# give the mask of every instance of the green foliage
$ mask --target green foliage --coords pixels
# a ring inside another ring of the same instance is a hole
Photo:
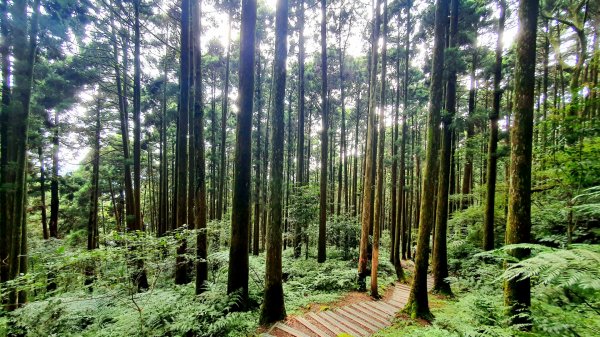
[[[595,293],[600,297],[600,248],[596,245],[572,245],[566,249],[544,249],[538,254],[532,257],[511,265],[506,270],[502,276],[505,280],[529,278],[542,285],[562,288],[575,288],[587,292]],[[514,248],[515,245],[502,247],[506,250]],[[539,248],[538,244],[532,247]],[[529,247],[533,245],[526,245]]]

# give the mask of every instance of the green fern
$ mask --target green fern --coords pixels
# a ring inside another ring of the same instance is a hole
[[[536,280],[541,284],[559,287],[578,287],[585,290],[600,291],[600,247],[593,245],[573,245],[568,249],[545,249],[538,254],[532,257],[519,262],[508,267],[501,277],[506,280],[530,278]],[[526,245],[529,249],[532,245]],[[514,245],[508,248],[515,248]]]

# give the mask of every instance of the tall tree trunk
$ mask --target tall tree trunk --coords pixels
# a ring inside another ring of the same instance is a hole
[[[508,211],[506,234],[506,244],[530,243],[531,225],[531,184],[532,150],[533,116],[535,73],[537,19],[539,6],[538,1],[523,1],[519,2],[518,16],[519,20],[519,29],[517,37],[517,55],[515,70],[515,78],[514,123],[511,130],[511,154]],[[519,324],[520,329],[527,330],[531,329],[531,319],[528,314],[531,302],[530,285],[530,279],[519,277],[505,282],[504,296],[511,324]],[[525,249],[515,249],[508,252],[517,259],[525,258],[529,255],[529,251]]]
[[[304,15],[304,0],[299,0],[297,7],[298,32],[299,36],[298,41],[299,50],[298,57],[298,82],[299,86],[298,91],[298,123],[297,144],[296,159],[297,163],[296,170],[296,179],[298,187],[306,184],[308,176],[305,173],[305,152],[304,148],[305,136],[305,78],[304,74],[305,70],[304,58],[305,60]],[[294,250],[294,258],[299,258],[301,254],[302,238],[302,225],[296,221],[294,229],[294,238],[293,242]]]
[[[239,86],[239,111],[237,115],[236,144],[234,178],[234,189],[232,209],[232,218],[229,263],[228,282],[227,290],[229,294],[240,290],[240,302],[236,309],[245,309],[248,296],[249,261],[248,256],[248,232],[250,221],[250,202],[251,144],[254,80],[256,11],[256,0],[242,0],[242,15],[240,47]]]
[[[483,250],[494,250],[494,224],[495,196],[497,176],[497,163],[498,121],[499,117],[502,92],[500,86],[502,78],[502,55],[503,49],[502,41],[504,30],[506,4],[504,0],[499,0],[500,14],[498,25],[498,38],[496,48],[496,56],[494,74],[494,89],[493,108],[489,116],[490,126],[489,140],[488,145],[486,203],[485,208],[483,234]]]
[[[285,128],[284,123],[284,107],[286,79],[287,41],[288,13],[288,0],[278,0],[276,10],[275,35],[274,82],[274,107],[272,115],[272,157],[270,198],[271,218],[267,227],[265,288],[260,320],[262,324],[276,322],[286,317],[282,284],[282,240],[283,170],[283,160]]]
[[[217,131],[216,102],[217,73],[214,69],[213,69],[212,74],[211,99],[211,105],[210,118],[211,122],[210,139],[211,148],[210,157],[210,180],[209,203],[209,219],[214,220],[216,217],[216,201],[217,177],[216,179],[217,171],[217,146],[216,135]]]
[[[168,150],[167,139],[167,90],[168,78],[167,69],[168,46],[165,50],[163,69],[163,89],[161,106],[160,145],[159,188],[159,215],[157,235],[161,236],[165,234],[167,230],[169,221],[168,216],[169,212],[168,203],[168,158],[167,154]],[[169,35],[168,31],[169,27],[167,24],[166,32],[167,39]]]
[[[408,2],[406,9],[406,25],[405,46],[403,83],[404,87],[403,99],[402,130],[402,136],[399,153],[400,156],[398,196],[397,201],[396,229],[394,245],[394,258],[393,262],[396,270],[397,277],[402,280],[403,273],[400,259],[406,259],[406,248],[408,244],[407,229],[408,222],[407,219],[407,213],[411,210],[405,207],[406,201],[406,142],[408,130],[407,120],[408,110],[408,101],[409,70],[410,50],[411,15],[412,2]]]
[[[321,0],[321,97],[322,123],[323,127],[321,131],[321,156],[320,179],[320,205],[319,220],[318,243],[318,262],[321,263],[326,260],[326,232],[327,210],[327,188],[328,166],[327,168],[329,131],[328,127],[329,123],[327,92],[328,88],[327,79],[327,54],[326,27],[327,18],[326,14],[327,0]]]
[[[393,125],[391,147],[392,162],[391,173],[391,182],[392,188],[391,193],[390,236],[390,262],[395,263],[396,243],[396,232],[401,229],[396,225],[400,223],[396,218],[400,217],[401,209],[398,209],[398,167],[398,139],[399,135],[398,130],[400,103],[400,55],[397,55],[396,60],[396,77],[395,100],[393,100],[394,110]],[[400,30],[398,30],[398,51],[401,43],[400,34]],[[400,15],[398,15],[398,20],[400,24]]]
[[[44,162],[43,151],[43,145],[42,147],[43,140],[40,139],[40,143],[38,147],[38,156],[40,163],[40,188],[41,210],[41,219],[43,236],[44,240],[49,239],[48,224],[47,218],[46,195],[46,175]]]
[[[201,59],[201,17],[202,15],[201,0],[192,0],[192,20],[194,67],[194,109],[194,132],[196,172],[194,184],[195,196],[194,200],[195,222],[197,231],[196,270],[195,292],[198,294],[202,293],[206,288],[205,283],[208,277],[207,248],[206,220],[207,216],[206,193],[205,151],[204,146],[205,142],[204,129],[205,123],[204,119]]]
[[[26,216],[27,196],[27,156],[29,117],[33,69],[36,53],[40,0],[35,0],[33,4],[33,14],[30,21],[29,38],[27,34],[27,1],[21,0],[14,0],[10,12],[12,21],[6,22],[11,35],[14,64],[14,71],[11,82],[3,76],[3,94],[9,91],[12,83],[12,91],[6,99],[2,98],[2,112],[4,120],[2,139],[4,143],[2,147],[2,183],[6,188],[2,189],[2,207],[6,207],[0,214],[0,231],[2,235],[3,247],[1,282],[13,280],[19,276],[27,273],[28,256],[27,251],[27,224],[25,220]],[[5,310],[11,311],[26,303],[26,292],[9,289],[8,298],[5,303]],[[6,3],[2,3],[2,19],[6,19]],[[9,73],[3,69],[3,75]]]
[[[269,162],[269,138],[270,126],[272,103],[271,97],[274,87],[272,82],[273,78],[271,80],[271,87],[269,90],[269,95],[267,111],[267,121],[265,129],[264,144],[263,152],[264,154],[262,159],[263,161],[263,172],[262,195],[261,194],[263,207],[262,210],[262,219],[260,229],[260,242],[261,246],[259,250],[264,251],[266,247],[266,230],[268,217],[269,213],[268,204],[268,190],[269,186],[268,182]]]
[[[439,181],[437,193],[437,201],[434,238],[432,266],[434,282],[433,291],[443,294],[451,294],[450,284],[446,279],[448,275],[447,246],[447,229],[448,215],[451,160],[451,152],[453,129],[453,119],[456,112],[456,95],[457,71],[455,67],[450,66],[448,70],[448,77],[446,89],[446,113],[442,120],[443,126],[439,173]],[[458,20],[459,0],[451,0],[451,9],[450,28],[448,46],[450,50],[454,50],[458,45]]]
[[[283,232],[287,235],[288,231],[289,220],[290,193],[291,193],[290,186],[292,179],[292,175],[291,171],[292,167],[292,154],[293,150],[292,137],[293,132],[292,121],[292,112],[293,90],[289,90],[288,95],[288,105],[287,124],[288,128],[287,133],[287,144],[286,142],[287,150],[287,163],[285,197],[286,198],[285,205],[285,212],[284,216],[285,220]],[[283,242],[283,250],[287,249],[288,240],[286,238]]]
[[[58,110],[56,110],[54,115],[53,130],[54,128],[52,141],[53,145],[52,150],[52,167],[51,192],[49,232],[51,237],[58,238],[59,193],[59,129],[59,119]]]
[[[180,77],[180,97],[178,117],[178,122],[176,146],[176,175],[175,196],[176,200],[175,213],[175,228],[180,229],[187,221],[187,211],[188,207],[187,203],[188,153],[188,137],[190,78],[190,55],[189,51],[191,47],[190,42],[190,0],[182,0],[181,5],[181,28]],[[175,284],[186,284],[189,280],[187,270],[187,263],[184,256],[187,249],[187,243],[183,239],[177,249],[178,256],[176,265],[175,278]]]
[[[432,67],[429,103],[425,170],[424,170],[420,216],[414,278],[408,301],[404,310],[412,316],[431,320],[432,315],[429,309],[427,290],[427,272],[429,260],[429,251],[430,235],[434,222],[435,201],[434,196],[437,185],[439,138],[440,134],[439,128],[440,122],[440,114],[442,109],[443,87],[443,76],[445,36],[445,26],[447,22],[448,10],[448,0],[437,0],[436,5]]]
[[[470,120],[473,116],[476,106],[477,84],[475,76],[475,71],[477,67],[477,51],[475,50],[472,56],[472,61],[470,73],[470,80],[471,86],[469,92],[468,104],[467,131],[465,143],[466,152],[465,157],[465,162],[463,171],[463,175],[461,193],[462,194],[460,208],[465,210],[470,204],[471,197],[468,195],[472,193],[473,177],[473,153],[471,143],[475,134],[474,129],[474,123]]]
[[[262,86],[261,77],[261,66],[260,43],[257,43],[256,52],[257,56],[256,79],[256,93],[255,98],[257,103],[256,112],[256,142],[255,179],[254,217],[253,244],[253,255],[258,256],[259,252],[259,248],[260,216],[261,210],[260,206],[261,202],[261,136],[262,114],[262,103],[261,90]]]
[[[101,104],[100,103],[100,98],[98,98],[95,117],[95,123],[93,143],[92,175],[91,183],[90,200],[87,233],[87,249],[92,250],[98,248],[98,209],[99,187],[99,173],[100,151],[100,134],[101,130],[100,117]]]
[[[123,69],[121,69],[119,59],[119,52],[117,42],[116,30],[113,20],[111,16],[111,31],[113,43],[113,49],[114,59],[113,66],[115,71],[115,75],[119,108],[120,126],[123,156],[123,166],[125,197],[125,220],[127,229],[133,227],[132,221],[134,218],[134,209],[133,186],[131,175],[131,170],[129,146],[129,139],[127,101],[127,82],[126,78],[127,68],[127,54],[123,53],[122,57],[123,61]],[[127,39],[125,38],[123,44],[123,51],[127,52]]]
[[[386,131],[385,126],[386,86],[387,66],[387,27],[388,21],[387,0],[383,0],[383,30],[382,34],[381,75],[381,88],[379,104],[379,131],[377,157],[376,188],[375,201],[373,237],[371,272],[371,295],[374,299],[379,297],[378,288],[377,276],[379,260],[379,246],[380,232],[383,224],[383,220],[384,188],[384,157],[385,135]],[[376,71],[375,67],[372,71]]]
[[[360,96],[361,92],[359,88],[357,95],[356,102],[356,121],[355,126],[354,145],[354,149],[355,153],[353,162],[352,192],[352,216],[357,218],[358,208],[358,166],[359,156],[358,139],[359,133],[360,111],[360,102],[361,104]]]
[[[10,38],[9,29],[7,0],[0,0],[0,55],[2,83],[2,93],[0,111],[0,185],[4,186],[15,178],[8,179],[8,172],[10,171],[8,166],[9,160],[8,152],[9,144],[8,136],[9,132],[9,122],[8,118],[10,111],[11,79],[10,56]],[[12,226],[11,214],[10,208],[12,205],[12,195],[3,189],[0,189],[0,261],[8,261],[10,254],[10,250],[12,243],[9,238]],[[8,281],[9,268],[7,263],[0,263],[0,282]]]
[[[141,75],[140,52],[140,29],[139,14],[140,0],[133,0],[134,14],[134,73],[133,96],[133,120],[134,124],[133,159],[134,173],[133,171],[134,189],[134,217],[131,230],[142,230],[141,209],[141,200],[140,196],[141,192],[141,127],[140,123],[141,105]]]
[[[225,211],[223,206],[224,202],[225,191],[224,187],[225,185],[226,169],[225,171],[226,163],[226,130],[228,114],[229,90],[229,82],[231,46],[231,37],[232,11],[230,8],[229,13],[229,20],[228,40],[226,56],[226,62],[224,86],[224,91],[221,122],[221,133],[220,156],[220,166],[221,172],[219,182],[217,208],[216,218],[221,221],[222,216]]]
[[[369,234],[373,208],[372,199],[374,181],[373,180],[374,165],[373,156],[373,151],[375,140],[375,112],[377,104],[376,101],[376,88],[378,56],[378,42],[380,33],[381,17],[379,10],[381,6],[381,0],[376,0],[376,4],[374,10],[375,18],[372,35],[372,43],[370,67],[369,94],[368,120],[364,162],[365,166],[363,174],[363,190],[361,220],[361,237],[359,249],[358,276],[358,281],[359,289],[366,290],[366,278],[369,272],[367,269],[368,257]]]

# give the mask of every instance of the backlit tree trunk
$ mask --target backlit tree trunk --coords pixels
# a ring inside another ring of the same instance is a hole
[[[327,165],[328,157],[328,142],[329,122],[327,92],[328,88],[327,81],[327,53],[326,30],[326,24],[327,18],[326,14],[327,0],[321,0],[321,100],[322,122],[323,127],[321,131],[321,145],[320,190],[320,204],[319,221],[318,244],[318,255],[317,260],[321,263],[326,260],[326,232],[327,210],[327,187],[328,169]]]
[[[288,9],[288,0],[278,0],[276,11],[275,54],[273,76],[274,74],[274,101],[272,117],[272,154],[270,208],[271,217],[267,229],[266,254],[266,272],[264,298],[261,310],[261,323],[271,323],[282,319],[286,317],[282,284],[282,244],[283,208],[283,160],[285,127],[284,122],[284,107],[286,79]]]
[[[434,282],[434,291],[443,294],[451,294],[450,284],[445,280],[448,276],[447,249],[447,235],[449,185],[450,183],[451,147],[453,130],[453,119],[456,112],[456,92],[457,76],[455,67],[450,66],[446,89],[446,115],[442,118],[443,128],[441,143],[441,160],[439,168],[439,182],[437,192],[437,201],[434,238],[432,266]],[[458,46],[457,37],[459,0],[451,0],[451,8],[450,29],[448,47],[453,51]],[[453,53],[454,57],[459,56]]]
[[[241,299],[237,309],[243,309],[247,306],[249,269],[248,248],[248,234],[250,222],[250,203],[251,143],[254,79],[256,10],[256,0],[242,0],[242,17],[240,47],[239,82],[239,111],[237,117],[234,186],[232,209],[232,218],[227,292],[230,294],[239,290]]]
[[[504,0],[499,0],[500,14],[498,25],[498,37],[496,49],[496,57],[494,73],[494,89],[493,108],[489,116],[489,120],[490,124],[489,133],[487,165],[487,177],[486,200],[484,217],[483,238],[483,250],[494,250],[494,222],[495,196],[497,176],[497,162],[498,156],[497,152],[498,132],[498,122],[500,110],[500,105],[502,93],[500,86],[502,75],[502,39],[504,30],[505,14],[506,5]]]
[[[361,236],[359,250],[358,273],[358,285],[361,290],[366,289],[366,279],[368,272],[367,268],[370,225],[372,217],[373,206],[372,202],[373,188],[373,174],[374,170],[373,151],[375,139],[375,130],[376,92],[376,88],[378,56],[378,42],[380,33],[381,17],[379,10],[381,6],[381,0],[377,0],[374,10],[375,19],[373,27],[372,43],[370,67],[369,94],[369,105],[368,112],[367,133],[364,162],[362,207],[361,218]]]

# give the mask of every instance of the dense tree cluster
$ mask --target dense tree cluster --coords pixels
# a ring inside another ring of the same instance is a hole
[[[323,264],[338,250],[355,268],[357,289],[366,291],[369,277],[371,297],[381,298],[381,276],[388,257],[398,282],[412,282],[406,314],[431,320],[426,277],[432,273],[434,294],[453,296],[450,277],[457,272],[449,263],[449,240],[476,242],[478,251],[494,251],[507,246],[503,267],[508,270],[531,257],[531,243],[564,248],[576,243],[598,243],[598,211],[594,187],[600,185],[599,3],[586,0],[437,0],[433,2],[413,0],[276,0],[183,0],[174,2],[158,0],[0,0],[0,58],[2,83],[0,115],[0,279],[3,314],[45,297],[61,286],[62,275],[34,256],[46,245],[66,241],[76,233],[86,233],[87,252],[124,247],[125,271],[133,295],[155,288],[160,274],[167,270],[172,283],[184,286],[195,280],[195,294],[200,296],[218,283],[216,259],[225,251],[226,293],[235,299],[226,310],[235,312],[259,309],[261,325],[286,318],[284,283],[288,281],[282,256],[289,250],[294,259],[314,259]],[[531,331],[531,275],[523,272],[504,281],[504,302],[511,326]],[[566,224],[542,228],[531,207],[536,194],[560,200]],[[93,289],[104,277],[99,266],[85,264],[85,285]],[[252,256],[263,256],[264,280],[252,267]],[[260,305],[250,289],[258,281],[264,296]],[[148,237],[158,238],[157,249],[149,253]]]

